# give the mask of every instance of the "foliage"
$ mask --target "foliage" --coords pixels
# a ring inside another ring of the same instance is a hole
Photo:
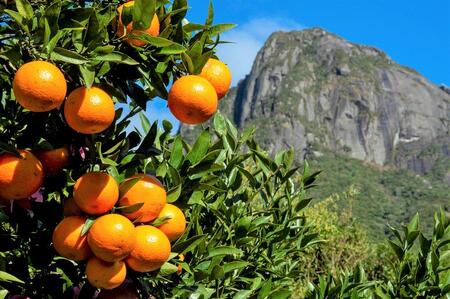
[[[315,198],[326,198],[335,193],[343,192],[353,185],[360,191],[354,196],[353,213],[356,219],[361,219],[361,223],[367,230],[369,236],[373,241],[382,242],[385,236],[392,236],[391,231],[387,228],[386,223],[397,228],[406,222],[419,211],[421,216],[425,234],[430,235],[433,228],[433,214],[437,209],[442,208],[446,211],[450,211],[449,199],[450,189],[448,183],[444,182],[447,163],[443,160],[437,163],[434,170],[425,176],[419,176],[406,170],[383,168],[337,154],[323,151],[323,156],[309,159],[312,168],[324,170],[318,180],[319,188],[312,189],[310,195]],[[345,200],[338,203],[340,209],[345,209],[347,204]],[[439,175],[435,175],[435,171],[439,171]]]
[[[328,275],[319,277],[317,281],[310,285],[310,292],[307,298],[328,298],[333,297],[348,298],[443,298],[450,295],[450,267],[448,258],[450,239],[450,218],[442,211],[435,214],[433,235],[429,238],[425,237],[419,226],[419,218],[417,214],[401,231],[391,228],[396,239],[388,241],[390,248],[395,254],[392,259],[385,259],[386,269],[383,277],[378,280],[368,280],[364,270],[360,265],[352,272],[343,272],[336,276]]]

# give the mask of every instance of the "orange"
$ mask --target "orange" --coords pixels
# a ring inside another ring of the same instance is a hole
[[[227,65],[220,61],[216,59],[210,58],[205,65],[201,71],[200,76],[205,78],[212,84],[215,89],[219,99],[223,98],[227,93],[230,87],[232,79],[231,73]]]
[[[44,171],[41,163],[31,152],[24,150],[19,150],[20,158],[8,153],[0,154],[0,197],[6,200],[14,200],[27,198],[37,191],[42,185],[44,177]]]
[[[126,270],[126,264],[122,261],[112,262],[106,262],[101,260],[96,257],[92,257],[87,263],[86,268],[86,275],[88,280],[91,285],[97,288],[106,289],[113,289],[121,285],[125,280],[127,271]]]
[[[132,213],[122,213],[131,220],[136,220],[140,222],[148,222],[156,219],[166,203],[166,192],[162,184],[156,177],[143,174],[142,175],[138,175],[131,178],[122,183],[119,188],[121,196],[119,200],[119,206],[123,207],[141,203],[145,204],[138,210]],[[139,178],[139,181],[135,181]]]
[[[56,227],[53,233],[53,245],[56,251],[62,256],[69,259],[76,261],[81,261],[87,259],[91,255],[91,251],[88,245],[87,239],[87,235],[81,236],[83,227],[86,221],[86,217],[78,216],[72,216],[63,219]]]
[[[15,75],[13,82],[13,91],[17,101],[23,107],[34,112],[46,112],[58,107],[64,100],[67,90],[67,85],[63,73],[54,65],[48,62],[42,61],[33,61],[24,64],[19,68]]]
[[[91,249],[97,257],[105,261],[112,262],[121,260],[127,257],[133,249],[136,243],[135,228],[132,222],[124,216],[117,214],[108,214],[97,219],[91,227],[88,234],[88,242]]]
[[[83,213],[81,209],[79,207],[75,202],[73,198],[68,198],[70,199],[65,200],[63,208],[63,214],[65,217],[72,216],[81,216]]]
[[[132,281],[128,280],[126,280],[123,284],[116,288],[112,290],[103,290],[98,294],[97,299],[138,299],[140,298],[135,285],[134,285]]]
[[[199,124],[204,122],[210,118],[216,113],[218,106],[218,100],[216,92],[214,88],[209,81],[202,77],[194,75],[189,75],[180,78],[174,82],[168,96],[168,106],[173,115],[180,121],[187,124]]]
[[[133,250],[126,260],[128,266],[135,271],[140,272],[148,272],[157,270],[168,260],[171,252],[171,247],[170,242],[166,235],[158,229],[152,226],[145,225],[135,227],[136,237],[136,244]]]
[[[115,117],[115,112],[114,103],[110,95],[101,89],[96,87],[87,88],[83,86],[72,91],[69,95],[64,106],[64,114],[66,121],[71,128],[79,133],[88,134],[92,134],[99,133],[107,129],[112,123]]]
[[[111,210],[117,202],[119,195],[118,185],[114,178],[106,173],[98,172],[91,172],[84,175],[77,180],[74,187],[73,197],[76,203],[80,208],[80,209],[86,213],[96,215],[103,214]]]
[[[44,168],[45,174],[51,176],[58,174],[62,169],[68,165],[69,161],[69,152],[66,147],[62,147],[56,149],[44,151],[39,151],[35,152],[36,157],[40,160]]]
[[[131,21],[127,26],[126,31],[126,35],[132,34],[135,35],[139,35],[143,33],[146,33],[150,35],[155,37],[159,36],[160,30],[160,23],[157,15],[154,14],[149,27],[144,30],[133,29],[133,24]],[[134,5],[134,1],[130,1],[121,5],[117,9],[119,15],[119,19],[117,29],[117,33],[116,31],[117,36],[122,37],[125,33],[125,29],[123,24],[121,18],[123,7],[131,7]],[[137,39],[129,38],[124,39],[128,44],[136,46],[141,47],[147,44],[145,41]]]
[[[170,204],[166,204],[165,206],[157,218],[168,218],[169,220],[163,224],[157,227],[169,238],[170,242],[175,240],[182,236],[186,228],[186,221],[185,217],[183,213],[179,208],[174,205]]]

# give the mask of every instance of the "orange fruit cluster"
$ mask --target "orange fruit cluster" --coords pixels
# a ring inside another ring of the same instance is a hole
[[[87,134],[99,133],[107,129],[113,123],[115,116],[115,112],[114,103],[111,97],[104,91],[97,87],[88,88],[84,86],[79,87],[72,91],[64,102],[67,90],[67,84],[63,73],[54,65],[45,61],[33,61],[24,64],[19,68],[15,75],[13,82],[13,92],[18,103],[23,107],[33,112],[47,112],[59,107],[64,103],[64,114],[67,124],[74,130],[80,133]]]
[[[199,75],[190,75],[184,76],[176,80],[169,92],[168,97],[168,106],[173,115],[182,123],[194,125],[203,123],[209,119],[217,112],[219,100],[225,96],[230,87],[232,78],[231,73],[227,65],[216,59],[211,58],[207,62]]]
[[[87,260],[86,271],[87,278],[91,285],[100,289],[109,290],[119,287],[125,280],[127,273],[127,268],[137,272],[149,272],[158,270],[169,259],[171,251],[171,242],[182,236],[186,228],[186,220],[182,211],[176,206],[166,203],[166,192],[162,183],[155,177],[143,174],[136,175],[126,180],[119,186],[115,180],[109,174],[101,172],[93,172],[82,175],[75,183],[72,197],[64,203],[64,213],[65,217],[56,227],[53,234],[53,244],[56,251],[62,256],[75,261]],[[83,234],[89,219],[97,217],[86,233]],[[149,224],[153,219],[158,226],[156,227]]]

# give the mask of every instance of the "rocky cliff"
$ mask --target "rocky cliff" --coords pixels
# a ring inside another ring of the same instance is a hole
[[[402,66],[393,61],[383,52],[375,48],[356,44],[318,28],[293,32],[280,32],[272,34],[258,54],[250,74],[221,102],[221,111],[229,116],[241,128],[253,125],[258,127],[257,138],[270,153],[286,147],[293,147],[304,156],[311,155],[320,156],[322,150],[328,150],[379,165],[394,165],[400,168],[407,168],[423,174],[431,170],[437,160],[450,157],[450,95],[445,88],[440,88],[410,68]],[[191,128],[183,126],[182,133],[188,134]]]

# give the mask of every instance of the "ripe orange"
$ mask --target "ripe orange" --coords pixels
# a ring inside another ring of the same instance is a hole
[[[21,106],[34,112],[46,112],[58,107],[64,100],[67,90],[67,85],[63,73],[54,65],[48,62],[42,61],[33,61],[24,64],[19,68],[15,75],[13,82],[13,91],[17,101]]]
[[[91,285],[97,288],[106,289],[113,289],[121,285],[125,281],[126,275],[126,264],[122,261],[112,262],[106,262],[101,260],[96,257],[92,257],[87,263],[86,268],[86,275],[88,280]]]
[[[24,150],[19,150],[20,158],[8,153],[0,154],[0,197],[6,200],[14,200],[27,198],[37,191],[43,183],[44,175],[43,167],[41,163],[31,152]]]
[[[88,245],[87,236],[81,236],[82,229],[86,221],[86,217],[78,216],[71,216],[66,218],[65,218],[58,224],[53,233],[53,245],[56,251],[62,256],[75,261],[79,261],[87,259],[91,255],[91,251]]]
[[[144,205],[138,210],[132,213],[122,213],[131,220],[137,220],[144,223],[156,219],[166,203],[166,192],[161,182],[156,177],[143,174],[142,175],[138,175],[131,178],[122,183],[119,188],[121,196],[119,200],[119,206],[123,207],[133,205],[139,203],[144,203]],[[139,181],[134,181],[139,177]]]
[[[212,84],[216,91],[219,99],[223,98],[227,93],[230,87],[232,79],[231,73],[227,65],[220,61],[216,59],[210,58],[207,62],[203,68],[200,75],[206,79]]]
[[[158,270],[168,259],[171,252],[171,247],[170,242],[166,235],[158,229],[152,226],[145,225],[135,227],[136,235],[136,245],[126,260],[128,266],[135,271],[140,272],[148,272]]]
[[[44,168],[45,174],[51,176],[58,174],[62,169],[68,165],[69,161],[69,152],[66,147],[57,148],[52,150],[43,151],[39,151],[35,152],[36,157],[40,160]]]
[[[209,81],[202,77],[194,75],[189,75],[180,78],[174,82],[168,96],[168,106],[174,116],[180,121],[187,124],[199,124],[204,122],[216,113],[218,106],[218,99],[215,89]]]
[[[80,133],[89,134],[99,133],[107,129],[112,123],[115,117],[115,112],[114,103],[111,97],[106,92],[99,88],[95,87],[87,88],[83,86],[72,91],[69,95],[64,106],[64,116],[69,126],[74,130]]]
[[[170,204],[166,204],[161,212],[157,218],[170,218],[167,222],[157,227],[169,238],[170,242],[178,239],[184,232],[186,228],[186,221],[185,217],[183,213],[179,208],[174,205]]]
[[[159,36],[160,30],[160,23],[157,15],[155,14],[152,19],[149,27],[145,30],[141,30],[133,29],[133,24],[131,21],[127,26],[126,31],[126,35],[132,34],[135,35],[139,35],[144,32],[152,36]],[[125,29],[123,24],[121,18],[123,7],[131,7],[134,5],[134,1],[129,1],[119,6],[117,9],[119,16],[116,35],[122,37],[125,33]],[[145,41],[137,39],[129,38],[124,39],[128,44],[136,46],[141,47],[147,44]]]
[[[63,214],[65,217],[72,216],[79,216],[83,215],[83,212],[75,202],[73,198],[68,198],[70,199],[65,200],[63,208]]]
[[[74,187],[73,197],[76,203],[80,208],[80,209],[86,213],[96,215],[103,214],[111,210],[117,202],[119,195],[118,185],[114,178],[106,173],[98,172],[91,172],[84,175],[77,180]]]
[[[132,222],[124,216],[117,214],[109,214],[101,217],[96,220],[90,229],[88,235],[88,242],[91,249],[97,257],[105,261],[112,262],[121,260],[128,256],[135,246],[136,240],[135,228]]]
[[[97,299],[138,299],[139,295],[135,286],[132,281],[126,280],[122,285],[112,290],[103,290],[98,294]]]

